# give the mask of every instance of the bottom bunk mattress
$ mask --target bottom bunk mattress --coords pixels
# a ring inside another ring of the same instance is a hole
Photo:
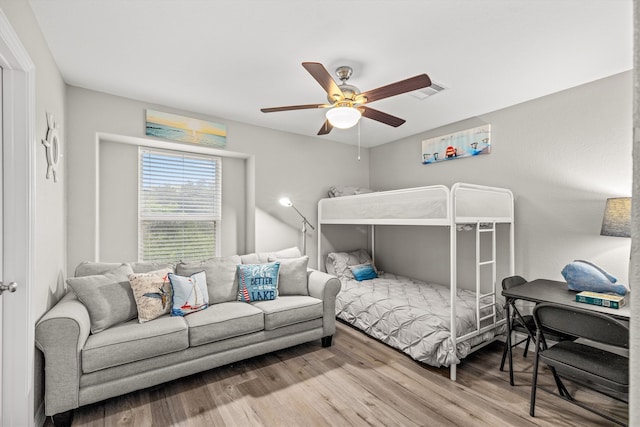
[[[505,326],[490,330],[461,342],[457,342],[455,352],[451,341],[450,314],[450,288],[443,285],[428,283],[389,273],[385,273],[376,279],[359,281],[345,277],[341,277],[342,287],[336,298],[336,313],[338,318],[347,322],[375,338],[407,354],[418,361],[437,367],[460,363],[460,359],[466,357],[474,346],[489,340],[504,332]],[[456,325],[459,337],[476,330],[476,298],[474,292],[462,289],[457,289]],[[498,320],[504,318],[501,304],[494,304]],[[483,301],[481,305],[489,304],[492,300]]]

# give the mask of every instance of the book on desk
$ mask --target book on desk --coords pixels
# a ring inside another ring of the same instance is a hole
[[[625,302],[624,296],[604,293],[600,293],[588,291],[583,291],[576,294],[576,301],[579,302],[594,305],[617,309],[624,306]]]

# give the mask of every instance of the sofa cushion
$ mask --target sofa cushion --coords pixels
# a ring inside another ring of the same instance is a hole
[[[80,277],[105,274],[110,271],[114,270],[122,265],[124,263],[102,262],[96,262],[86,261],[80,263],[76,268],[74,275],[74,277]]]
[[[86,276],[68,279],[67,282],[79,299],[85,306],[89,314],[92,333],[96,334],[116,324],[135,318],[137,314],[136,304],[128,278],[129,274],[133,274],[130,265],[122,264],[121,266],[105,274]]]
[[[264,329],[263,311],[249,304],[238,302],[226,302],[212,305],[206,309],[185,317],[186,322],[189,327],[189,342],[191,346],[196,346],[226,339],[259,331]]]
[[[143,323],[155,319],[170,312],[172,301],[172,294],[168,276],[172,269],[167,268],[145,273],[135,273],[128,276],[135,300],[138,314],[138,322]]]
[[[118,262],[96,262],[86,261],[80,263],[76,268],[74,275],[75,277],[79,277],[103,274],[117,268],[123,264]],[[173,265],[171,263],[150,261],[141,261],[139,262],[133,262],[127,263],[132,269],[134,273],[142,273],[169,268],[173,269]]]
[[[188,276],[183,276],[172,273],[168,274],[169,280],[171,284],[172,301],[171,316],[184,316],[207,308],[209,301],[206,278],[206,273],[202,271]]]
[[[130,262],[128,263],[131,267],[134,273],[146,273],[154,271],[166,269],[171,269],[173,272],[174,265],[170,263],[166,262],[148,261],[140,261],[136,262]]]
[[[238,297],[238,301],[248,302],[262,300],[272,300],[276,298],[278,294],[278,281],[280,262],[272,262],[274,263],[256,264],[240,264],[237,266],[238,284],[239,288]]]
[[[99,334],[89,336],[82,351],[82,369],[85,374],[103,369],[178,351],[188,348],[188,331],[186,323],[182,317],[163,316],[153,321],[140,324],[134,320],[112,327]]]
[[[287,295],[309,295],[307,283],[307,274],[308,256],[305,256],[297,258],[277,258],[270,256],[268,261],[280,261],[280,268],[278,282],[278,295],[284,296]]]
[[[226,257],[217,257],[209,259],[205,261],[187,262],[181,262],[176,265],[176,273],[180,275],[187,276],[201,271],[205,271],[207,279],[207,284],[210,304],[215,304],[223,302],[235,301],[237,298],[238,286],[236,276],[236,266],[241,263],[241,258],[237,255]]]
[[[273,252],[265,252],[253,253],[242,255],[240,256],[242,264],[256,264],[265,263],[269,262],[269,257],[281,259],[286,258],[297,258],[302,255],[298,247],[292,247]]]
[[[319,299],[307,296],[283,296],[271,301],[259,301],[250,304],[264,312],[264,320],[265,330],[272,330],[277,328],[323,317],[323,302]]]

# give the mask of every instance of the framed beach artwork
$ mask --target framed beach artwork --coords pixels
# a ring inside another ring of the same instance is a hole
[[[198,144],[219,148],[226,148],[226,126],[211,122],[148,109],[146,112],[146,135],[153,136],[176,141]]]
[[[423,164],[428,164],[450,160],[472,157],[484,154],[489,154],[491,150],[491,131],[490,124],[482,126],[422,141],[422,156],[421,160]]]

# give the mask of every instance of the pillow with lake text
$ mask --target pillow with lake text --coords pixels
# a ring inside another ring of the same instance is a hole
[[[261,264],[239,264],[237,267],[237,272],[239,289],[237,301],[249,302],[267,300],[274,300],[278,294],[278,282],[280,262],[276,262]]]

